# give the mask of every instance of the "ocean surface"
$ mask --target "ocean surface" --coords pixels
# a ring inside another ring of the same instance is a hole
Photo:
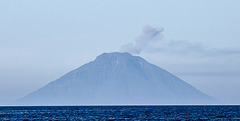
[[[0,106],[0,120],[240,120],[240,105],[230,106],[8,106]]]

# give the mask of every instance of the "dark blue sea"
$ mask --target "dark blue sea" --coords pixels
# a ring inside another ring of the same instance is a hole
[[[10,107],[4,106],[0,107],[0,120],[240,120],[240,106],[234,105],[236,106],[230,106],[8,106]]]

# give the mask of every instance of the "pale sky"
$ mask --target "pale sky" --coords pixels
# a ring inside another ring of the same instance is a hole
[[[196,1],[190,0],[147,0],[143,1],[135,0],[122,0],[116,1],[106,0],[96,1],[90,0],[86,1],[74,0],[69,1],[59,0],[44,0],[38,1],[26,0],[22,1],[16,0],[6,0],[0,2],[0,104],[6,104],[22,97],[36,90],[66,73],[92,60],[97,56],[104,52],[111,52],[120,51],[123,45],[130,43],[137,45],[137,38],[141,37],[143,28],[149,26],[156,28],[162,28],[161,34],[161,38],[158,42],[147,45],[141,52],[135,54],[160,67],[165,69],[174,74],[203,92],[215,98],[228,103],[240,103],[240,37],[240,0],[200,0]]]

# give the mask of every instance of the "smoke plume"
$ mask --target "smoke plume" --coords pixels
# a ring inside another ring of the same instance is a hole
[[[149,53],[165,53],[169,54],[188,55],[195,55],[199,56],[200,55],[209,56],[228,55],[239,55],[240,53],[240,49],[236,48],[212,48],[203,44],[199,43],[192,43],[187,41],[177,40],[179,41],[171,40],[167,40],[163,39],[163,34],[161,33],[165,30],[162,28],[154,28],[148,25],[143,28],[143,29],[141,34],[135,39],[134,43],[129,43],[122,46],[120,51],[124,52],[128,52],[132,54],[139,54],[143,51]]]
[[[162,28],[154,28],[148,25],[144,27],[142,31],[141,35],[140,35],[136,38],[134,43],[130,43],[126,44],[121,47],[121,51],[128,52],[134,54],[140,54],[142,50],[146,48],[146,47],[152,43],[156,42],[162,39],[162,32],[165,30]]]

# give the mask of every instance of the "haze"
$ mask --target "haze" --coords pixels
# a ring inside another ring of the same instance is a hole
[[[143,1],[132,0],[112,1],[108,0],[96,1],[80,1],[74,0],[70,1],[56,0],[49,1],[45,0],[39,1],[34,1],[28,0],[22,1],[12,0],[12,1],[0,1],[0,104],[3,105],[16,100],[36,90],[66,73],[92,60],[97,56],[104,52],[127,51],[142,57],[148,61],[165,69],[174,74],[203,92],[213,97],[229,104],[239,104],[240,100],[240,69],[239,65],[240,59],[240,19],[239,8],[240,1],[235,0],[221,1],[211,1],[203,0],[199,1],[183,0],[161,1],[157,0]],[[148,36],[148,32],[157,32],[157,38]],[[146,27],[148,31],[144,31]]]

